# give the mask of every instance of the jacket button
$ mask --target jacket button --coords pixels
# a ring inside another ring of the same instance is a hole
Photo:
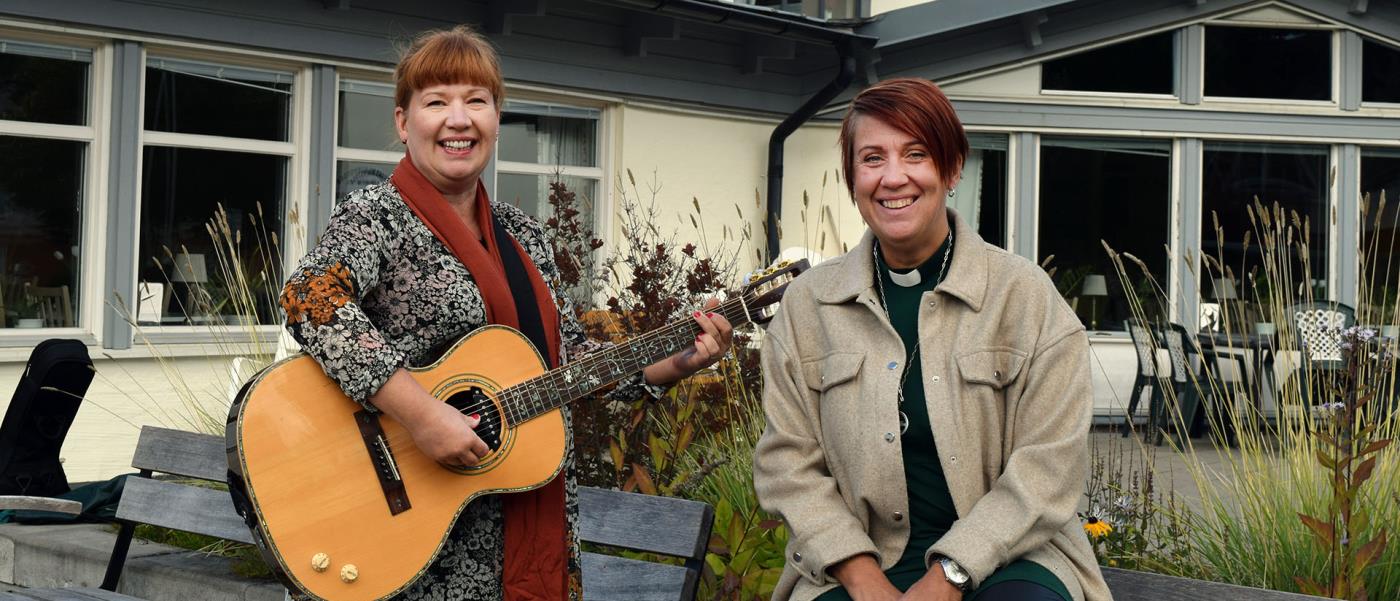
[[[941,377],[937,375],[935,375],[931,377],[931,381],[935,383],[937,383],[941,381]]]
[[[903,513],[899,511],[895,511],[892,515],[893,520],[897,522],[903,521],[904,517]]]
[[[891,432],[887,432],[884,436],[885,441],[891,443],[895,440],[895,435]]]
[[[950,461],[955,462],[957,461],[957,457],[955,455],[951,455],[953,456],[950,456]]]
[[[999,370],[994,370],[992,375],[996,378],[1000,379],[1001,377],[1001,371]]]
[[[890,370],[895,370],[898,366],[898,362],[896,361],[892,361],[888,363],[887,368]]]
[[[825,377],[826,376],[822,375],[820,376],[819,377],[819,382],[824,383],[825,379]]]
[[[795,552],[793,555],[793,560],[799,562],[801,561],[802,557],[800,553],[801,552]]]

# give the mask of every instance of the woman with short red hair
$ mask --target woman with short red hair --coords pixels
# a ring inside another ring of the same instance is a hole
[[[763,507],[783,518],[791,531],[785,567],[774,600],[1098,601],[1111,598],[1075,513],[1088,471],[1087,437],[1092,404],[1085,331],[1045,273],[1032,262],[985,243],[946,203],[956,192],[969,144],[951,104],[935,84],[919,79],[895,79],[878,83],[854,97],[839,134],[846,185],[869,231],[851,252],[813,268],[789,285],[779,312],[768,328],[762,354],[766,427],[754,453],[754,482]]]
[[[492,323],[515,327],[527,336],[551,367],[576,360],[604,346],[586,339],[574,316],[571,300],[558,292],[553,251],[540,224],[512,205],[490,201],[481,179],[497,143],[504,92],[496,54],[486,40],[466,26],[422,34],[407,51],[396,70],[395,125],[406,152],[389,181],[353,192],[338,204],[325,233],[294,270],[281,295],[288,330],[350,398],[401,423],[424,454],[447,466],[473,466],[492,451],[474,431],[480,420],[432,397],[404,368],[432,364],[439,353],[470,331]],[[534,491],[481,497],[466,506],[440,548],[435,562],[393,598],[402,600],[577,601],[581,594],[576,529],[577,508],[572,455],[569,451],[560,477]],[[620,383],[609,395],[620,400],[661,394],[660,386],[677,380],[718,359],[730,346],[731,328],[721,315],[696,311],[693,316],[703,331],[691,348],[656,363]]]

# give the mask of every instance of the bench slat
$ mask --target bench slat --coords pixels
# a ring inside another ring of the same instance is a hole
[[[24,496],[6,496],[0,496],[0,510],[25,510],[54,512],[75,515],[82,513],[82,503],[78,501],[48,497]]]
[[[583,601],[691,601],[686,592],[692,590],[697,576],[693,571],[683,567],[642,561],[592,553],[583,553],[581,559],[583,578]]]
[[[664,554],[691,559],[703,559],[707,547],[713,520],[713,509],[708,504],[681,499],[653,496],[587,487],[579,487],[579,535],[582,540],[599,544]]]
[[[131,465],[138,469],[221,482],[226,482],[228,465],[223,438],[212,435],[148,426],[143,426],[138,444]]]
[[[1190,579],[1143,572],[1103,567],[1102,572],[1116,601],[1196,601],[1206,599],[1228,599],[1232,601],[1312,601],[1324,598],[1293,593],[1246,587],[1236,585]]]
[[[118,519],[176,529],[251,544],[251,534],[235,510],[228,492],[131,476],[126,481],[116,515]]]
[[[44,588],[42,589],[27,589],[4,593],[0,593],[0,601],[140,601],[139,599],[125,595],[96,588]]]

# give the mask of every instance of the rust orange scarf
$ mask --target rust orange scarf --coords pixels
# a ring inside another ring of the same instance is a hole
[[[501,256],[502,252],[514,252],[520,257],[532,290],[547,348],[544,353],[552,368],[559,364],[559,316],[553,299],[539,271],[516,239],[505,233],[506,241],[498,239],[488,196],[483,185],[478,183],[475,201],[475,217],[485,242],[477,240],[443,196],[421,173],[406,154],[390,178],[406,203],[435,236],[445,244],[469,271],[483,298],[488,322],[521,329],[521,320]],[[506,601],[566,601],[568,593],[568,536],[565,509],[564,478],[562,474],[540,489],[503,496],[505,543],[503,586]]]

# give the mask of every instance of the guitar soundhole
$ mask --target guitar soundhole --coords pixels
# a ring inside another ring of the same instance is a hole
[[[500,448],[503,431],[503,419],[496,404],[478,387],[473,387],[468,390],[456,393],[449,397],[446,402],[464,415],[479,414],[482,419],[474,431],[494,452]]]

